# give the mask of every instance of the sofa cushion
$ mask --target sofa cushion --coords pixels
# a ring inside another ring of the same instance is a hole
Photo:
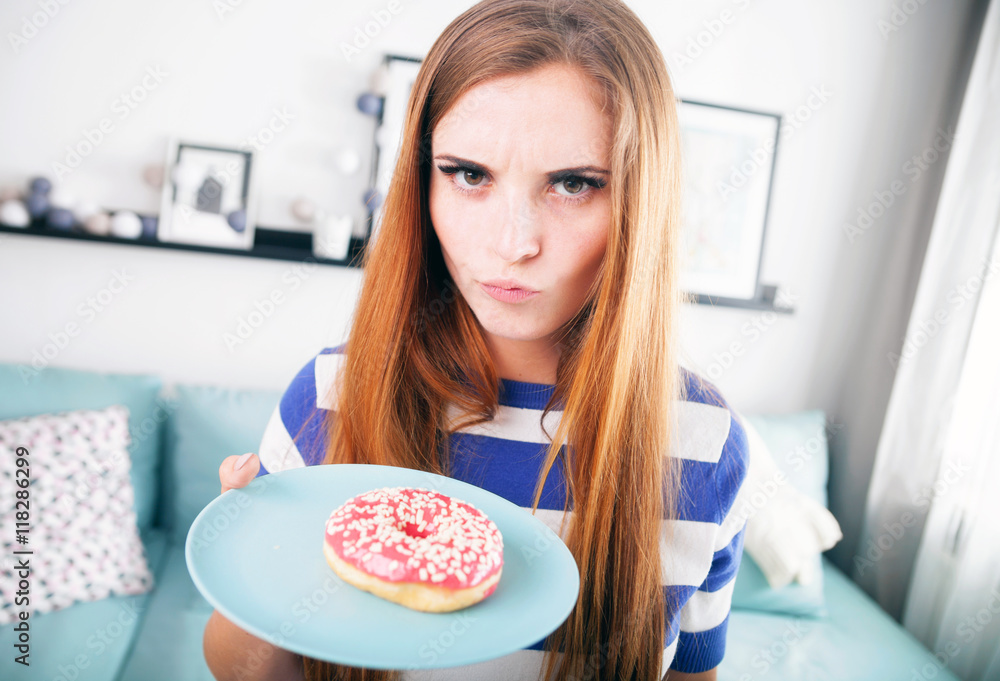
[[[783,473],[794,488],[825,507],[827,503],[828,452],[825,414],[821,409],[780,415],[756,415],[744,416],[750,425],[763,439],[777,468]],[[771,588],[763,572],[748,553],[744,551],[732,598],[732,609],[753,610],[800,616],[821,617],[826,615],[821,554],[817,553],[812,562],[812,580],[807,584],[793,582],[779,588]]]
[[[220,493],[219,466],[227,456],[257,451],[267,422],[280,397],[280,391],[178,385],[171,401],[172,415],[164,449],[164,474],[162,494],[164,499],[164,526],[170,530],[174,545],[183,545],[190,525],[203,508]]]
[[[718,681],[745,681],[761,679],[768,681],[797,681],[803,679],[849,679],[853,681],[883,681],[887,679],[933,679],[937,681],[958,681],[922,644],[890,617],[853,582],[824,557],[822,563],[824,594],[829,616],[820,619],[802,618],[747,611],[731,611],[729,620],[726,655],[718,668]]]
[[[148,610],[148,604],[156,590],[139,595],[109,597],[96,601],[78,603],[70,607],[49,613],[32,615],[30,619],[30,667],[25,667],[15,662],[15,632],[13,623],[0,628],[0,646],[5,652],[0,658],[0,679],[45,679],[49,681],[107,681],[118,678]],[[141,532],[147,558],[157,583],[161,578],[167,546],[166,532],[155,528]]]
[[[205,661],[202,645],[204,630],[213,608],[201,595],[190,578],[185,560],[184,545],[170,545],[165,561],[164,570],[158,577],[158,586],[148,606],[142,629],[121,677],[121,681],[215,681]]]
[[[778,468],[786,475],[793,486],[823,506],[828,507],[827,487],[829,466],[828,457],[827,426],[825,414],[821,409],[777,415],[752,415],[747,418],[766,443]]]
[[[122,404],[129,409],[129,428],[132,440],[129,449],[131,464],[130,476],[135,494],[135,507],[139,529],[147,529],[153,525],[158,483],[162,426],[169,415],[158,395],[161,388],[161,379],[155,375],[102,373],[49,366],[40,370],[24,365],[0,363],[0,420],[82,409],[101,409],[114,404]]]
[[[26,560],[30,572],[0,571],[0,623],[17,622],[21,613],[42,614],[68,607],[79,601],[95,601],[114,595],[138,595],[152,589],[152,577],[137,528],[129,470],[128,443],[128,410],[120,404],[97,410],[80,410],[0,421],[0,498],[13,502],[0,508],[0,527],[8,529],[0,541],[5,556],[14,556],[19,549],[34,552],[17,557]],[[17,603],[16,593],[23,577],[30,578],[31,595],[29,603]],[[22,520],[28,529],[15,540],[13,531]]]

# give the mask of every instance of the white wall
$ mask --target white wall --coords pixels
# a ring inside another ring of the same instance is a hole
[[[698,306],[684,310],[682,335],[691,362],[713,378],[733,404],[749,414],[823,408],[841,433],[832,465],[833,505],[847,537],[833,554],[849,562],[894,369],[885,357],[900,348],[945,163],[939,160],[913,179],[903,165],[955,121],[965,74],[974,2],[913,4],[914,14],[897,14],[898,29],[883,35],[878,22],[892,20],[891,2],[802,3],[789,0],[683,3],[631,0],[664,50],[680,97],[781,113],[798,125],[779,147],[762,278],[791,292],[797,312],[790,316]],[[299,229],[287,209],[294,196],[307,195],[328,210],[362,216],[373,122],[353,107],[383,52],[422,56],[443,27],[472,2],[398,0],[399,15],[388,13],[388,1],[244,3],[218,16],[218,2],[132,3],[121,0],[66,4],[25,45],[0,47],[0,187],[44,173],[104,117],[112,118],[115,130],[63,180],[66,190],[108,207],[157,212],[159,196],[138,177],[144,164],[162,161],[168,136],[235,146],[267,125],[276,107],[295,117],[259,154],[260,224]],[[3,234],[0,245],[0,361],[28,362],[72,322],[80,331],[54,356],[53,365],[162,374],[167,380],[278,388],[320,347],[344,339],[363,274],[353,269],[322,266],[296,270],[294,263]],[[896,179],[905,183],[906,192],[852,244],[843,227]],[[246,342],[230,349],[223,339],[276,288],[284,300]],[[118,97],[141,83],[147,68],[159,66],[168,75],[123,119]],[[379,10],[394,18],[349,62],[342,48]],[[0,5],[0,27],[7,36],[40,10],[38,2],[20,1]],[[118,270],[132,278],[99,314],[84,313],[88,296],[98,296]],[[336,171],[334,157],[343,149],[355,149],[365,160],[359,173],[348,176]],[[826,94],[818,107],[801,109],[816,90]],[[699,39],[702,52],[681,57]]]

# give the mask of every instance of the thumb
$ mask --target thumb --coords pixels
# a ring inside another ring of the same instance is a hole
[[[258,456],[253,453],[248,453],[241,456],[233,455],[226,458],[220,466],[219,473],[221,485],[221,493],[224,493],[230,489],[246,487],[256,476],[260,469],[260,462]]]

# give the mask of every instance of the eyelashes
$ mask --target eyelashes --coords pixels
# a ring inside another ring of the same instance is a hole
[[[607,180],[599,177],[595,177],[573,173],[560,174],[556,173],[549,181],[552,186],[565,183],[584,185],[584,190],[574,194],[558,194],[559,198],[569,203],[581,203],[589,198],[597,190],[603,189],[607,184]],[[468,194],[478,193],[480,185],[475,185],[471,187],[464,186],[458,182],[455,176],[460,173],[466,173],[487,179],[486,175],[479,168],[460,164],[453,165],[441,165],[437,166],[439,170],[450,178],[450,182],[458,191]]]

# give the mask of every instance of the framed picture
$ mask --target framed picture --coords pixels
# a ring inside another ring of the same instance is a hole
[[[376,237],[381,219],[381,209],[382,201],[387,193],[398,155],[408,100],[422,61],[417,58],[393,55],[385,55],[380,74],[383,103],[380,116],[376,124],[371,180],[370,186],[375,190],[377,198],[370,209],[370,226],[368,239],[371,244]]]
[[[703,298],[737,301],[755,301],[763,296],[759,275],[780,122],[779,115],[683,100],[678,107],[683,149],[684,203],[683,253],[685,257],[685,266],[681,276],[681,287],[704,302]]]
[[[253,151],[185,142],[172,139],[169,144],[157,236],[160,241],[245,250],[251,250],[254,242],[254,204],[251,183],[253,160]]]

